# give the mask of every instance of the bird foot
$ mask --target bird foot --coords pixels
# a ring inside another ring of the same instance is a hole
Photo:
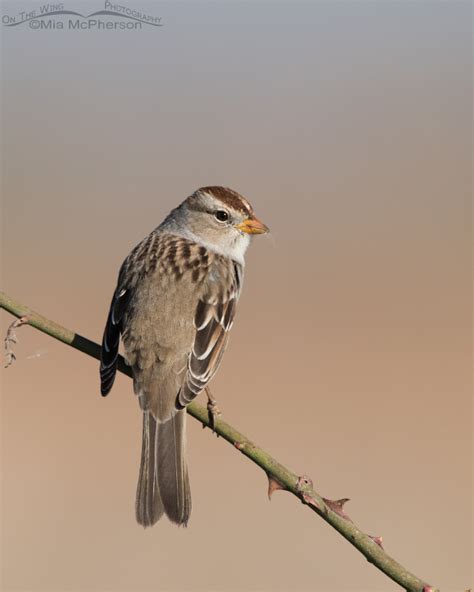
[[[211,427],[213,433],[215,433],[215,423],[216,419],[222,415],[220,409],[218,408],[216,399],[213,397],[209,388],[206,388],[206,393],[208,398],[207,411],[208,409],[210,427]]]
[[[209,415],[209,419],[211,428],[214,434],[215,432],[215,423],[216,419],[222,415],[222,414],[217,405],[215,401],[216,400],[211,401],[209,400],[207,407]]]

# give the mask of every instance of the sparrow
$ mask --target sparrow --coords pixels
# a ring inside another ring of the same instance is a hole
[[[252,235],[267,233],[269,229],[256,217],[250,203],[240,194],[228,188],[217,186],[208,186],[197,190],[170,213],[165,220],[133,249],[121,266],[102,341],[100,370],[102,396],[107,395],[113,386],[117,368],[120,337],[123,343],[125,360],[132,370],[134,390],[143,414],[142,447],[135,508],[136,521],[145,527],[153,525],[165,514],[175,524],[187,526],[191,511],[191,496],[185,450],[186,430],[186,406],[205,389],[212,409],[216,406],[207,388],[218,368],[227,344],[243,282],[244,257]]]

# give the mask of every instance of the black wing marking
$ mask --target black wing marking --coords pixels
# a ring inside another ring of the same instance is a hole
[[[101,351],[100,377],[101,379],[101,394],[105,397],[110,391],[114,382],[117,368],[120,337],[123,330],[123,319],[124,313],[130,300],[130,290],[124,287],[120,287],[120,281],[112,300],[108,317],[104,332]]]
[[[114,382],[117,368],[120,337],[124,330],[123,322],[125,313],[131,301],[134,290],[141,276],[149,271],[147,266],[151,255],[155,255],[151,250],[157,242],[155,232],[152,232],[131,251],[120,268],[117,285],[111,304],[102,342],[100,371],[101,385],[101,392],[104,397],[110,392]]]

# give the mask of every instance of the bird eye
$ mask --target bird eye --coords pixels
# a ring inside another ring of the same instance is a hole
[[[227,221],[229,218],[229,213],[223,210],[217,210],[214,215],[217,220],[223,222]]]

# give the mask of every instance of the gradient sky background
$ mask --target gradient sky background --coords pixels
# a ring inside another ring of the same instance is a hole
[[[164,2],[119,2],[163,18],[164,27],[129,31],[31,30],[27,24],[2,30],[2,119],[3,179],[2,214],[2,287],[21,302],[92,339],[100,340],[119,265],[132,247],[199,185],[225,184],[246,195],[273,234],[254,241],[248,257],[244,290],[230,344],[213,388],[225,418],[297,473],[311,475],[320,494],[334,498],[349,497],[348,513],[364,531],[383,536],[386,550],[421,577],[449,592],[472,586],[472,453],[470,293],[471,98],[471,4],[467,2]],[[188,442],[194,513],[187,531],[164,522],[146,531],[135,525],[133,508],[140,450],[141,416],[128,379],[120,376],[109,398],[99,397],[98,363],[27,327],[20,331],[16,365],[2,373],[2,572],[4,590],[42,590],[389,591],[400,589],[366,562],[344,539],[289,495],[278,492],[269,504],[264,474],[190,419]],[[87,14],[103,7],[103,2],[69,1],[64,6]],[[3,15],[40,6],[34,2],[2,2]],[[2,312],[3,332],[12,318]]]

